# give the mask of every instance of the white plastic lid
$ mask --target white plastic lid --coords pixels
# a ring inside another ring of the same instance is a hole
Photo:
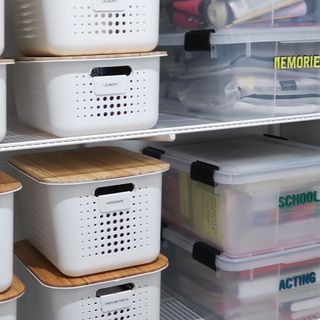
[[[279,251],[271,253],[236,259],[227,257],[223,254],[216,255],[212,255],[212,265],[215,265],[217,269],[229,272],[240,272],[260,268],[282,264],[289,264],[311,260],[320,258],[320,244],[316,244],[314,245],[304,246],[296,248]],[[163,228],[163,238],[184,250],[188,252],[192,255],[196,243],[199,243],[198,240],[187,235],[172,228]],[[208,250],[207,256],[211,253]],[[211,260],[207,257],[206,261]]]
[[[217,141],[169,147],[165,149],[165,154],[162,159],[170,162],[172,166],[181,169],[183,165],[189,168],[193,162],[199,161],[219,167],[219,170],[215,171],[214,176],[214,182],[222,184],[240,184],[279,179],[284,179],[313,176],[320,173],[320,148],[315,146],[300,144],[279,139],[254,136],[248,137],[232,138]]]

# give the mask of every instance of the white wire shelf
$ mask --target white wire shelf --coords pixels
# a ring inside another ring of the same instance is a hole
[[[205,320],[204,318],[200,316],[188,307],[183,304],[175,298],[173,297],[168,296],[164,298],[162,298],[161,307],[161,315],[160,319],[163,320]]]
[[[48,134],[25,126],[15,119],[11,119],[9,122],[7,135],[2,143],[0,143],[0,152],[56,147],[81,144],[86,144],[111,141],[148,139],[149,140],[172,140],[177,134],[195,133],[215,131],[227,129],[231,129],[278,124],[316,120],[320,119],[320,113],[316,114],[309,114],[305,115],[271,118],[225,122],[217,122],[166,114],[160,114],[159,124],[154,129],[129,132],[84,136],[65,138],[59,138]]]

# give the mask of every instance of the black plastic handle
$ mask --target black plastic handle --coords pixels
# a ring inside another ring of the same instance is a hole
[[[131,291],[134,289],[135,285],[132,283],[127,283],[129,284],[119,285],[114,287],[99,289],[96,293],[96,297],[99,297],[115,294],[122,292]]]
[[[96,78],[94,77],[99,77],[118,76],[122,75],[129,76],[132,72],[132,68],[129,66],[119,66],[115,67],[103,67],[93,68],[90,73],[91,77]]]
[[[126,192],[131,192],[133,191],[135,187],[134,184],[130,183],[131,184],[113,185],[115,186],[101,187],[96,189],[94,195],[97,197],[105,195],[116,194]]]

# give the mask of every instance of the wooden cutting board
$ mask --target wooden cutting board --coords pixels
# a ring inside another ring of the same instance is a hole
[[[15,299],[21,296],[25,291],[25,287],[18,277],[14,276],[13,278],[13,282],[10,288],[4,292],[2,293],[0,293],[0,301],[1,303]]]
[[[107,281],[111,281],[151,273],[163,270],[168,267],[168,259],[161,255],[153,262],[148,264],[107,272],[83,277],[77,277],[75,278],[66,276],[63,274],[56,268],[41,254],[34,248],[30,244],[27,240],[26,240],[15,243],[14,250],[16,257],[45,285],[56,288],[71,288],[107,282]]]
[[[41,183],[55,184],[82,183],[86,182],[99,181],[129,177],[166,171],[169,169],[169,164],[164,162],[144,155],[120,148],[114,147],[98,147],[91,148],[32,154],[26,155],[22,155],[15,157],[9,161],[10,164]]]
[[[13,192],[19,190],[21,187],[21,183],[9,176],[3,172],[0,171],[0,194],[3,193]]]

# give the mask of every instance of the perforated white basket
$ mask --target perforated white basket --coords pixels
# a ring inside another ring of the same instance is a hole
[[[13,60],[5,59],[0,59],[0,142],[2,141],[6,134],[7,126],[7,104],[6,87],[7,89],[6,80],[6,73],[7,65],[12,64],[15,62]],[[0,1],[0,9],[1,7],[1,0]],[[1,35],[0,36],[0,44],[1,42]],[[1,8],[0,10],[0,14],[1,16]],[[0,16],[0,21],[1,21],[1,17]],[[0,33],[1,34],[1,30]]]
[[[0,303],[0,320],[16,320],[17,318],[17,302],[16,300],[12,300],[12,301]]]
[[[25,288],[21,281],[15,276],[14,275],[11,287],[3,293],[0,293],[0,320],[16,320],[17,318],[17,299],[18,299],[24,294]],[[22,317],[18,319],[25,319]]]
[[[99,0],[12,0],[11,6],[15,24],[15,32],[19,49],[23,54],[44,56],[49,55],[73,55],[151,51],[157,46],[159,30],[159,0],[115,0],[111,1]]]
[[[83,59],[79,58],[57,59],[38,59],[31,61],[19,61],[15,67],[14,80],[18,115],[21,120],[28,125],[55,135],[64,137],[77,135],[98,134],[136,130],[150,129],[157,123],[159,114],[159,69],[160,57],[164,53],[150,53],[152,54],[130,55],[99,56]]]
[[[86,180],[80,172],[73,175],[79,182],[61,183],[41,182],[37,181],[25,172],[17,171],[17,176],[21,178],[24,188],[19,194],[20,205],[23,210],[22,214],[28,240],[54,265],[63,273],[69,276],[81,276],[148,263],[154,260],[160,252],[161,198],[162,174],[165,169],[151,163],[149,167],[153,173],[142,174],[144,163],[139,161],[134,164],[137,171],[134,176],[130,171],[130,161],[141,156],[135,153],[129,154],[128,161],[124,161],[120,153],[115,152],[97,153],[96,150],[101,148],[83,149],[90,152],[92,157],[86,159],[80,149],[80,157],[84,157],[88,172],[98,172],[107,176],[113,173],[104,167],[99,160],[103,158],[114,167],[120,167],[122,172],[122,178],[94,180]],[[56,156],[51,153],[45,153],[57,162],[57,169],[62,162],[67,162],[76,169],[84,170],[85,164],[76,160],[75,150],[71,150],[69,158],[61,158],[61,152]],[[45,171],[50,170],[52,178],[56,174],[51,167],[43,167]],[[61,170],[62,178],[69,170],[65,167]],[[14,158],[29,162],[27,157],[22,156]],[[31,162],[36,166],[36,159],[32,158]],[[16,167],[24,169],[15,162]],[[96,165],[90,166],[95,161]]]
[[[94,320],[98,319],[115,320],[160,320],[160,303],[161,271],[167,267],[167,259],[161,256],[152,263],[142,266],[120,270],[115,272],[99,274],[83,278],[72,278],[64,277],[40,258],[38,254],[30,256],[37,258],[37,263],[41,268],[35,268],[29,257],[27,263],[25,257],[21,258],[20,254],[15,250],[17,256],[16,263],[16,271],[23,280],[28,289],[24,299],[20,300],[18,306],[18,315],[21,315],[21,320]]]
[[[0,293],[3,292],[9,288],[12,282],[13,276],[13,267],[12,263],[13,257],[13,209],[14,205],[13,196],[14,192],[19,190],[21,187],[19,183],[4,174],[0,171],[0,261],[1,265],[0,270]]]

